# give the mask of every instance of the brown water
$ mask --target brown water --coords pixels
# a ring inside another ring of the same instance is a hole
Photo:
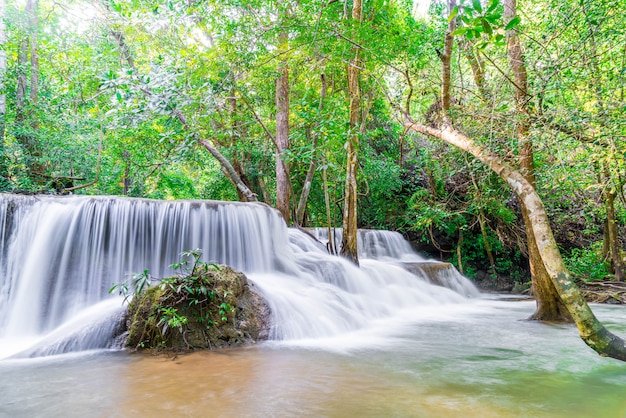
[[[0,416],[7,417],[419,417],[626,417],[626,364],[597,356],[580,341],[573,327],[545,325],[518,320],[532,311],[532,302],[483,302],[465,309],[388,326],[394,330],[378,336],[349,335],[342,339],[263,344],[248,348],[217,352],[203,352],[172,358],[116,352],[100,352],[89,355],[60,356],[36,360],[0,361]],[[599,316],[616,332],[626,335],[626,309],[619,307],[593,307]]]

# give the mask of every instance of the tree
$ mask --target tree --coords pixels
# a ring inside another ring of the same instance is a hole
[[[6,159],[6,153],[4,144],[6,128],[6,90],[7,64],[6,43],[7,45],[6,26],[5,20],[6,18],[6,4],[5,0],[0,0],[0,190],[5,190],[8,182],[8,169]]]
[[[522,172],[514,170],[496,154],[476,144],[472,139],[453,127],[453,123],[448,114],[450,110],[450,60],[455,28],[453,14],[456,7],[456,0],[448,0],[449,13],[452,17],[449,22],[444,43],[444,51],[442,55],[442,81],[441,85],[442,123],[438,128],[416,123],[405,112],[405,127],[410,130],[443,140],[467,152],[485,164],[506,182],[516,194],[526,209],[532,235],[536,243],[538,255],[560,299],[578,327],[581,338],[593,349],[600,354],[626,361],[626,342],[608,331],[596,318],[578,289],[563,262],[543,204],[534,186]]]
[[[358,159],[359,129],[361,122],[360,108],[361,104],[359,81],[359,75],[362,64],[360,56],[361,52],[361,46],[353,45],[353,59],[347,66],[348,88],[350,97],[349,130],[347,142],[347,154],[346,177],[344,197],[343,220],[343,230],[340,254],[358,265],[357,230],[357,177]],[[363,17],[362,0],[353,0],[351,20],[356,27],[360,26]]]
[[[531,185],[535,188],[535,176],[533,143],[530,137],[530,127],[528,103],[529,95],[526,66],[521,44],[516,27],[511,27],[507,32],[507,49],[510,67],[513,73],[518,145],[520,171]],[[523,220],[526,230],[527,244],[533,289],[537,304],[537,308],[531,318],[541,320],[557,322],[569,322],[571,319],[556,290],[549,279],[548,274],[544,266],[536,244],[528,211],[523,200],[521,202]],[[504,22],[507,27],[513,26],[519,19],[517,15],[517,0],[504,0]]]
[[[281,213],[286,223],[289,224],[291,219],[290,200],[290,185],[288,165],[285,160],[285,153],[289,148],[289,65],[286,56],[278,62],[278,71],[279,75],[276,81],[276,91],[275,95],[276,109],[276,207]],[[289,45],[287,29],[282,28],[278,37],[279,46],[278,50],[285,55]],[[284,17],[279,24],[284,27],[289,17],[288,13],[283,11],[279,11],[279,15]],[[286,7],[278,2],[278,7]]]

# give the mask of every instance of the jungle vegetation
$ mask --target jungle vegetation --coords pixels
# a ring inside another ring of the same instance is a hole
[[[451,262],[466,275],[488,285],[522,290],[531,283],[540,303],[536,319],[572,320],[554,282],[566,271],[568,281],[625,280],[622,244],[626,238],[626,105],[624,99],[626,76],[625,2],[601,0],[436,0],[424,14],[422,4],[404,0],[168,0],[107,0],[97,1],[0,0],[0,189],[5,192],[107,194],[166,199],[205,199],[261,201],[277,208],[290,226],[344,226],[343,243],[336,251],[358,263],[356,228],[384,228],[400,231],[434,257]],[[549,246],[536,229],[540,223],[554,240]],[[554,271],[546,252],[565,261]]]

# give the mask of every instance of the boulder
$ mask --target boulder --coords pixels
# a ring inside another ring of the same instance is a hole
[[[201,265],[194,268],[192,273],[162,280],[159,284],[152,286],[133,298],[128,309],[128,332],[127,346],[133,348],[145,348],[169,351],[183,351],[232,347],[252,344],[259,340],[267,339],[269,334],[271,311],[265,299],[256,291],[253,283],[249,282],[244,274],[225,265]]]

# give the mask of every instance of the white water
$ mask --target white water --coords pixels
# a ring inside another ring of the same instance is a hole
[[[381,231],[361,233],[361,268],[325,252],[324,246],[297,230],[288,230],[277,212],[262,204],[187,201],[165,202],[104,197],[25,197],[0,194],[0,359],[20,351],[25,357],[111,347],[119,327],[121,303],[107,292],[111,285],[147,268],[154,277],[164,277],[173,273],[169,265],[179,260],[180,251],[199,248],[204,251],[203,260],[228,264],[245,272],[259,287],[272,307],[273,321],[270,338],[278,340],[305,340],[335,337],[376,327],[387,318],[396,318],[417,307],[467,303],[467,297],[478,295],[476,289],[452,268],[442,269],[437,280],[454,290],[430,284],[429,278],[417,271],[410,273],[391,260],[418,262],[424,260],[414,253],[400,235]]]

